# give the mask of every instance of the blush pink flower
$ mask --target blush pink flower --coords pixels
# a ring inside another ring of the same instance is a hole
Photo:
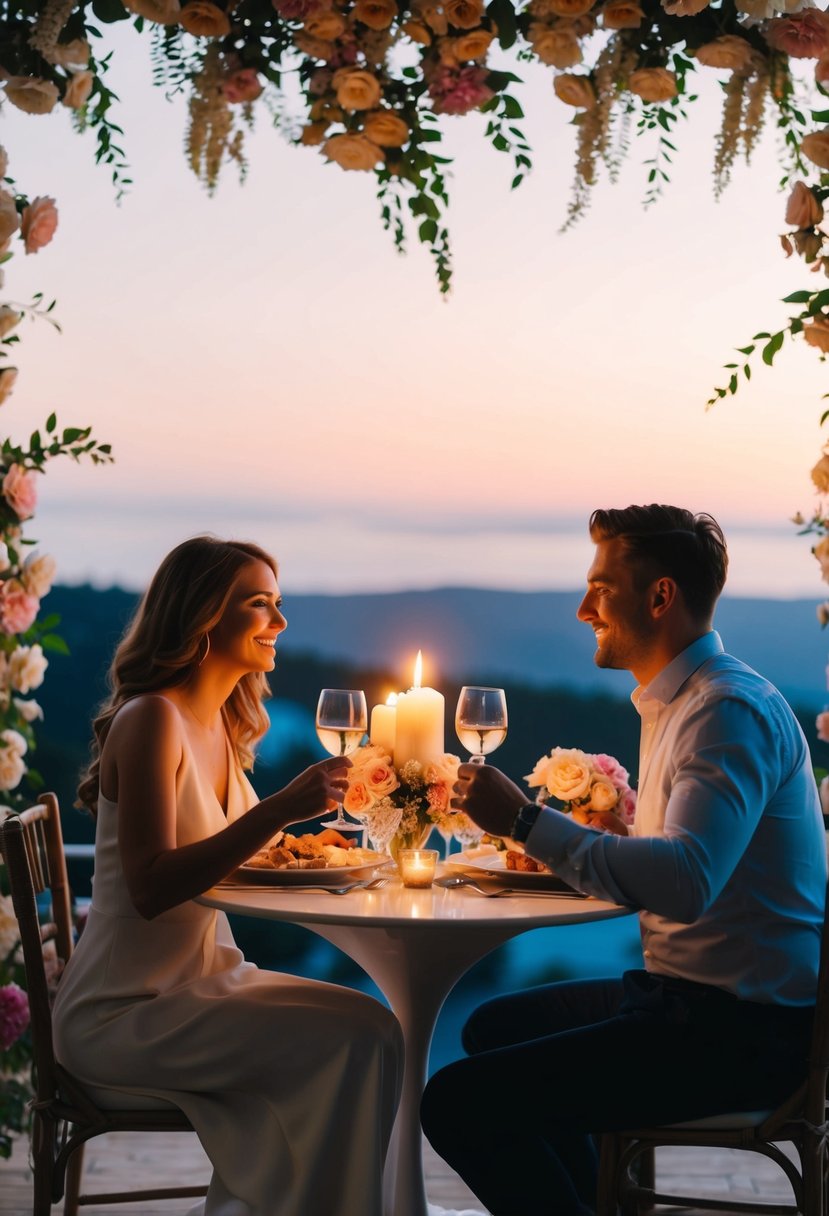
[[[623,792],[615,809],[616,813],[628,827],[632,826],[634,822],[637,800],[637,795],[635,791],[630,788]]]
[[[426,792],[430,810],[433,814],[442,814],[448,810],[449,802],[449,787],[446,781],[441,780],[433,783],[428,786]]]
[[[35,621],[39,608],[39,599],[25,591],[22,584],[17,579],[9,579],[0,586],[0,630],[7,634],[25,633]]]
[[[30,1017],[28,998],[25,992],[14,982],[0,987],[0,1050],[9,1050],[22,1035],[29,1025]]]
[[[822,741],[829,742],[829,711],[824,711],[817,716],[815,725],[816,727],[817,738]]]
[[[629,773],[616,758],[603,753],[593,755],[594,768],[600,773],[607,777],[618,790],[629,788]]]
[[[251,102],[258,98],[263,90],[263,86],[254,68],[241,68],[234,72],[223,80],[221,86],[222,94],[229,103],[234,104]]]
[[[829,49],[829,15],[817,9],[807,9],[787,16],[773,19],[767,23],[763,31],[764,37],[771,47],[791,57],[820,59]]]
[[[21,234],[27,254],[36,253],[51,242],[58,224],[58,214],[54,199],[47,197],[37,197],[29,205],[24,208],[21,217]]]
[[[451,115],[463,115],[479,107],[494,96],[493,92],[485,83],[488,73],[487,68],[468,66],[460,69],[442,67],[434,76],[429,86],[428,92],[433,101],[433,112]]]
[[[12,464],[4,476],[2,484],[2,492],[8,504],[22,522],[33,515],[37,504],[37,493],[34,472],[25,470],[21,465]]]

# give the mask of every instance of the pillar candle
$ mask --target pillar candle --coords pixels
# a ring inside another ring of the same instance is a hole
[[[394,763],[396,736],[396,703],[398,699],[397,694],[391,693],[384,705],[377,705],[372,709],[370,729],[370,742],[374,745],[381,747],[389,756]]]
[[[424,765],[444,755],[444,717],[445,703],[443,695],[433,688],[420,686],[420,667],[422,660],[419,652],[415,672],[415,684],[410,690],[399,695],[396,707],[395,767],[399,770],[408,760],[416,760]]]

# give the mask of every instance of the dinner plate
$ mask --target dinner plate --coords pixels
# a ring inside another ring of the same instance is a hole
[[[489,876],[496,877],[512,888],[519,889],[572,892],[574,888],[555,874],[508,870],[506,864],[506,858],[503,852],[482,855],[460,852],[449,855],[445,862],[447,867],[468,872],[477,870]]]
[[[233,878],[243,884],[249,882],[261,885],[288,886],[294,885],[307,886],[337,886],[351,879],[369,878],[375,869],[391,860],[387,855],[377,854],[377,858],[369,863],[321,868],[309,868],[295,869],[291,868],[271,869],[243,865],[234,872]]]

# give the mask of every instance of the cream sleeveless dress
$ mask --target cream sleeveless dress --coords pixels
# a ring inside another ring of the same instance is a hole
[[[225,914],[189,901],[148,922],[137,914],[127,893],[117,846],[117,805],[101,796],[98,807],[92,904],[87,924],[59,985],[54,1011],[56,1056],[105,1106],[140,1104],[141,1096],[165,1099],[184,1110],[194,1126],[214,1169],[204,1216],[380,1216],[383,1163],[398,1098],[403,1050],[399,1026],[391,1013],[375,999],[342,987],[257,969],[236,948]],[[227,821],[211,786],[201,779],[186,746],[177,781],[177,844],[186,845],[221,830]],[[258,799],[231,752],[227,820],[245,813]]]

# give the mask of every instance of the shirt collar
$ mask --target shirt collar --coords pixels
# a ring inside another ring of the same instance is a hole
[[[719,634],[712,630],[695,641],[679,654],[646,686],[637,686],[630,697],[638,711],[641,701],[655,701],[665,705],[669,704],[689,677],[707,660],[723,652],[723,645]]]

